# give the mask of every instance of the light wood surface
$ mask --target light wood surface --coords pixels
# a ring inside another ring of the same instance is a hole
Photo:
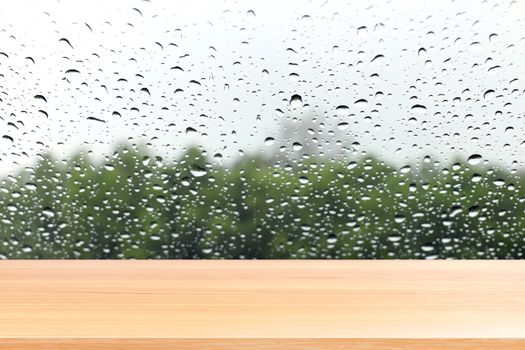
[[[182,349],[344,349],[425,349],[451,348],[456,349],[525,349],[525,262],[513,261],[207,261],[0,261],[0,349]]]
[[[261,338],[253,339],[175,339],[109,339],[5,339],[1,344],[0,349],[21,350],[100,350],[104,349],[117,350],[248,350],[441,350],[445,349],[460,350],[523,350],[525,342],[521,340],[497,339],[366,339],[287,339],[280,338],[274,339]]]

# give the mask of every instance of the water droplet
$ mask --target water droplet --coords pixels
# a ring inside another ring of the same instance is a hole
[[[392,234],[387,237],[388,241],[393,242],[399,242],[402,238],[402,236],[398,234]]]
[[[47,99],[42,95],[35,95],[34,98],[38,100],[41,100],[47,103]]]
[[[349,126],[349,123],[345,122],[340,122],[342,123],[338,123],[337,128],[342,131],[346,130]]]
[[[296,94],[297,95],[293,95],[290,100],[290,106],[293,108],[297,108],[302,107],[303,103],[302,97],[301,96]]]
[[[467,162],[471,165],[476,165],[480,164],[482,160],[482,156],[478,154],[473,154],[468,157]]]
[[[192,127],[187,127],[185,132],[187,136],[188,135],[191,136],[196,135],[198,134],[197,130]]]
[[[338,240],[336,235],[334,234],[330,234],[327,238],[327,243],[330,244],[335,244],[337,241]]]
[[[412,106],[411,109],[413,112],[421,114],[426,112],[426,106],[420,104],[416,104]]]
[[[359,99],[355,101],[354,104],[357,107],[363,107],[367,105],[368,103],[369,102],[365,99]]]
[[[201,167],[197,166],[193,166],[190,172],[194,177],[201,177],[206,175],[207,174],[207,170]]]
[[[51,218],[55,216],[55,213],[51,208],[47,207],[42,210],[42,214],[46,216],[47,217]]]
[[[492,182],[497,186],[504,186],[505,184],[505,180],[501,179],[496,179]]]
[[[62,42],[67,43],[73,50],[73,47],[68,39],[64,38],[62,38],[58,40],[60,41],[58,42]]]
[[[473,206],[468,209],[468,216],[472,218],[477,217],[479,215],[480,211],[480,207],[478,206]]]
[[[405,174],[409,173],[412,169],[411,170],[411,166],[407,165],[400,168],[400,173]]]
[[[336,112],[340,115],[347,115],[349,113],[350,109],[348,106],[344,105],[340,105],[336,107]]]
[[[490,100],[493,96],[494,98],[495,92],[495,91],[491,89],[490,89],[486,91],[485,90],[483,97],[485,98],[483,99]]]
[[[274,144],[275,140],[275,138],[271,137],[267,137],[264,142],[265,142],[266,145],[269,146]]]
[[[298,151],[302,149],[303,148],[302,144],[298,142],[294,142],[293,145],[293,149],[294,151]]]

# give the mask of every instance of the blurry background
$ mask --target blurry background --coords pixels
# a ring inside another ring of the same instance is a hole
[[[0,15],[0,158],[2,182],[0,221],[0,255],[7,258],[32,257],[167,258],[171,257],[400,258],[522,258],[525,247],[524,190],[525,132],[525,56],[524,5],[517,1],[347,1],[109,1],[22,1],[4,2]]]

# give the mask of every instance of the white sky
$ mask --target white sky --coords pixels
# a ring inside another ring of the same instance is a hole
[[[361,150],[372,151],[388,160],[404,163],[428,154],[442,160],[458,154],[480,153],[485,159],[508,165],[525,166],[525,93],[525,4],[518,1],[299,1],[146,1],[112,0],[58,1],[0,0],[0,50],[9,56],[0,55],[0,133],[14,139],[0,139],[0,162],[4,172],[11,172],[18,165],[31,164],[37,154],[48,148],[59,154],[68,154],[82,146],[97,153],[107,152],[114,144],[130,137],[152,143],[158,153],[167,157],[175,156],[189,143],[201,144],[212,153],[221,152],[227,158],[237,155],[239,149],[249,152],[265,149],[264,138],[279,136],[285,121],[314,114],[323,116],[329,126],[342,122],[351,124],[345,132],[349,140],[359,142]],[[293,94],[301,95],[305,107],[293,108],[288,102]],[[350,106],[347,115],[337,115],[335,108],[340,105]],[[410,109],[416,103],[427,107],[422,113]],[[184,131],[190,126],[201,134],[187,136]],[[367,105],[353,105],[358,99],[367,99]],[[47,102],[35,99],[35,95],[45,95]],[[101,119],[107,123],[86,119],[90,117]],[[64,73],[73,68],[81,73]],[[169,68],[180,66],[183,72]]]

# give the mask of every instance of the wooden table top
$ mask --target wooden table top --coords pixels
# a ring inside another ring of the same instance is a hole
[[[401,349],[440,349],[444,346],[461,349],[525,349],[525,262],[518,261],[260,261],[6,261],[0,262],[0,349],[69,349],[74,345],[74,349],[171,349],[176,348],[209,349],[349,349]]]

